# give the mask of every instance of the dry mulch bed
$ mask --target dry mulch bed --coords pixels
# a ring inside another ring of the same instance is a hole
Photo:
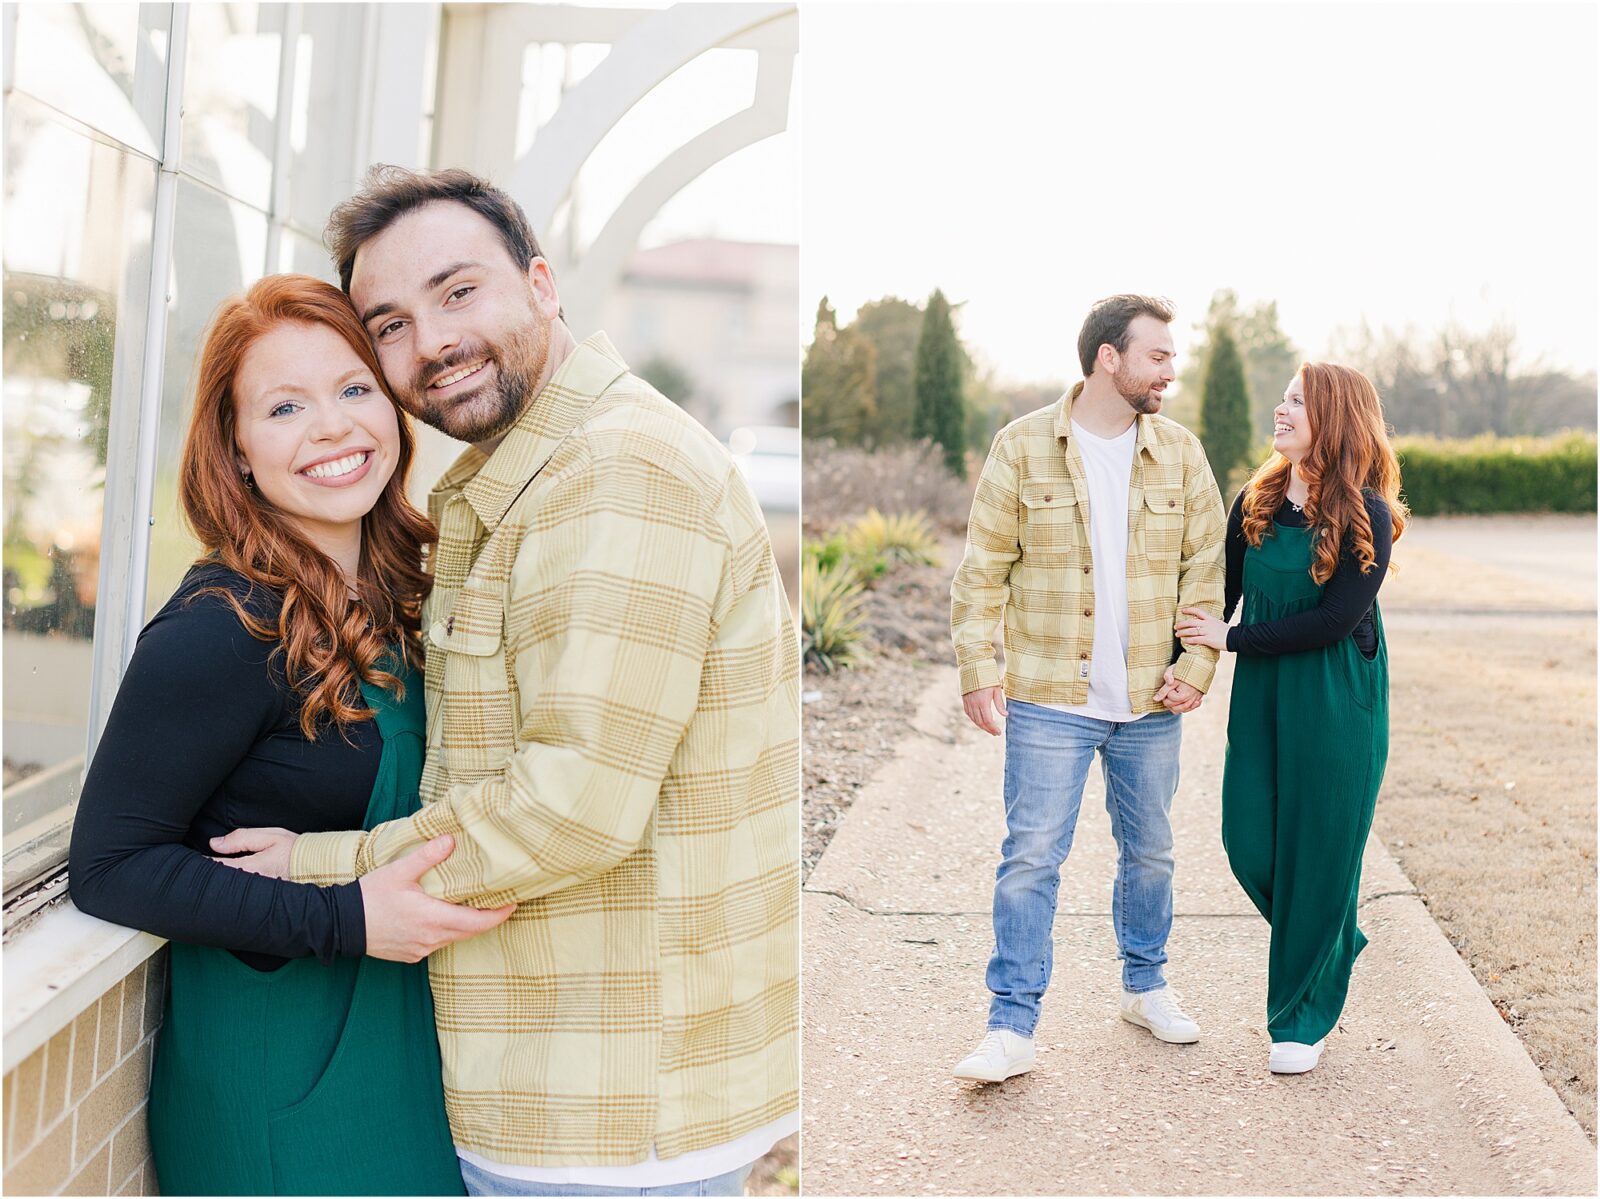
[[[893,753],[915,711],[930,666],[955,663],[949,632],[950,583],[964,548],[961,537],[941,536],[941,565],[934,566],[896,565],[875,582],[866,599],[866,642],[872,655],[866,662],[829,674],[807,667],[802,683],[803,789],[802,876],[808,878],[858,791]]]

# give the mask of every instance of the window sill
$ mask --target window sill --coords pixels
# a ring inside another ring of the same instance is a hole
[[[6,943],[3,1030],[3,1072],[9,1073],[165,943],[164,938],[104,921],[77,911],[68,898],[40,913],[32,923],[15,933]]]

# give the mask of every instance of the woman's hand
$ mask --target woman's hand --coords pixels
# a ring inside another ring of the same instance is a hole
[[[1226,640],[1229,626],[1223,621],[1209,614],[1203,609],[1191,607],[1181,610],[1182,618],[1175,622],[1174,631],[1185,646],[1204,645],[1220,651],[1227,649]]]
[[[431,897],[421,888],[419,879],[454,850],[454,838],[443,833],[386,866],[366,874],[359,881],[364,908],[367,956],[401,962],[417,962],[447,944],[482,934],[508,919],[517,910],[514,902],[496,908],[480,909]]]
[[[212,838],[209,843],[213,852],[219,854],[241,854],[245,856],[214,859],[229,867],[281,880],[289,879],[290,853],[297,834],[281,828],[248,828],[235,830],[224,836]]]

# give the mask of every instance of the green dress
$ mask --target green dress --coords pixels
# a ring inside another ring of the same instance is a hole
[[[1315,1044],[1335,1026],[1343,1006],[1354,960],[1368,942],[1356,922],[1361,861],[1388,753],[1388,664],[1381,614],[1373,604],[1377,652],[1368,660],[1349,636],[1319,649],[1276,656],[1239,656],[1232,690],[1222,797],[1222,839],[1235,877],[1271,926],[1267,1002],[1270,1039]],[[1275,524],[1260,546],[1246,548],[1242,578],[1243,626],[1270,621],[1317,606],[1323,589],[1311,577],[1313,530]]]
[[[459,1195],[465,1194],[445,1112],[439,1052],[426,963],[408,964],[369,958],[341,958],[328,967],[311,958],[294,959],[273,972],[258,972],[224,949],[174,943],[170,947],[171,980],[150,1090],[149,1131],[161,1192],[166,1195]],[[366,829],[417,810],[425,727],[422,680],[406,670],[404,703],[381,689],[364,685],[361,692],[376,714],[383,753],[365,819]]]

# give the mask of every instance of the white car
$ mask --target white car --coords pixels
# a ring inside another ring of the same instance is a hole
[[[764,513],[798,512],[801,486],[800,433],[799,428],[780,426],[749,426],[736,429],[728,437],[728,446],[738,467],[744,475]]]

